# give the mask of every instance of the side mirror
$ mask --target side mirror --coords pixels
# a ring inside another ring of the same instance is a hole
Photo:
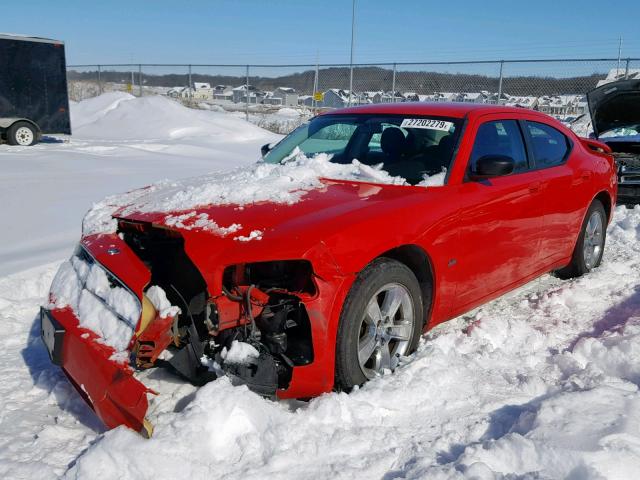
[[[261,146],[261,153],[262,157],[266,156],[269,151],[271,150],[271,146],[270,143],[268,143]]]
[[[512,173],[515,167],[515,162],[513,158],[503,155],[487,155],[478,159],[476,163],[476,169],[472,173],[472,179],[481,179],[500,176],[508,175]]]

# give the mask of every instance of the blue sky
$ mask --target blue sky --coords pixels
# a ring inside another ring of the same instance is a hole
[[[295,1],[291,0],[129,1],[23,0],[18,8],[1,7],[0,32],[33,34],[66,41],[68,63],[315,63],[317,55],[321,63],[348,63],[351,20],[351,0]],[[633,0],[617,1],[615,8],[608,7],[609,2],[546,0],[531,2],[506,1],[458,2],[408,0],[400,1],[357,0],[355,62],[366,62],[581,57],[616,57],[619,34],[623,36],[623,56],[640,56],[640,2]]]

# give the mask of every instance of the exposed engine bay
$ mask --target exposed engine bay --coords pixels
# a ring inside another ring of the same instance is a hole
[[[249,388],[265,396],[273,396],[278,389],[286,389],[290,383],[293,368],[311,363],[314,356],[309,318],[304,302],[304,298],[311,298],[316,292],[311,264],[304,260],[287,260],[240,264],[225,267],[221,281],[220,295],[211,295],[204,278],[185,252],[183,239],[180,233],[148,224],[120,220],[118,230],[122,239],[144,263],[152,274],[149,284],[162,288],[171,304],[180,308],[180,313],[173,318],[160,319],[147,296],[143,297],[142,314],[133,350],[136,368],[167,367],[195,385],[201,385],[224,373],[231,377],[234,382],[246,384]],[[258,355],[241,361],[225,358],[235,341],[250,344]]]
[[[617,165],[618,173],[618,189],[619,203],[630,205],[640,203],[640,143],[636,142],[627,142],[611,141],[606,143],[612,150]]]

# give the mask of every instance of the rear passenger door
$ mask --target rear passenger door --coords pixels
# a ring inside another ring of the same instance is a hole
[[[516,168],[512,174],[483,180],[473,180],[469,177],[460,185],[459,198],[461,208],[460,219],[460,242],[457,260],[458,279],[456,293],[458,310],[463,311],[480,303],[537,271],[543,211],[541,203],[540,184],[537,172],[531,169],[520,124],[516,119],[491,117],[478,126],[466,172],[472,171],[478,159],[486,155],[505,155],[514,159]]]
[[[542,199],[544,211],[540,248],[541,262],[548,266],[555,261],[564,259],[571,255],[585,212],[590,200],[591,190],[588,186],[590,172],[582,167],[578,152],[574,152],[572,140],[563,133],[549,124],[526,119],[522,124],[534,169],[539,176],[543,195]]]

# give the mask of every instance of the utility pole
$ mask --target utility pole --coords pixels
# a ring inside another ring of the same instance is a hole
[[[246,97],[245,112],[245,118],[248,123],[249,119],[249,70],[250,68],[248,64],[246,67],[246,80],[245,93]],[[256,98],[256,105],[257,103],[257,96]]]
[[[349,94],[349,105],[350,107],[352,102],[353,82],[353,63],[354,41],[354,37],[355,15],[355,10],[356,0],[352,0],[352,16],[351,37],[350,60],[350,71]]]
[[[619,77],[620,73],[621,53],[622,43],[622,36],[619,37],[618,57],[617,61],[616,78]]]
[[[319,66],[319,52],[317,52],[316,59],[316,66],[314,79],[312,103],[313,108],[315,113],[317,113],[317,109],[318,103],[315,98],[316,94],[318,90],[318,86]]]

